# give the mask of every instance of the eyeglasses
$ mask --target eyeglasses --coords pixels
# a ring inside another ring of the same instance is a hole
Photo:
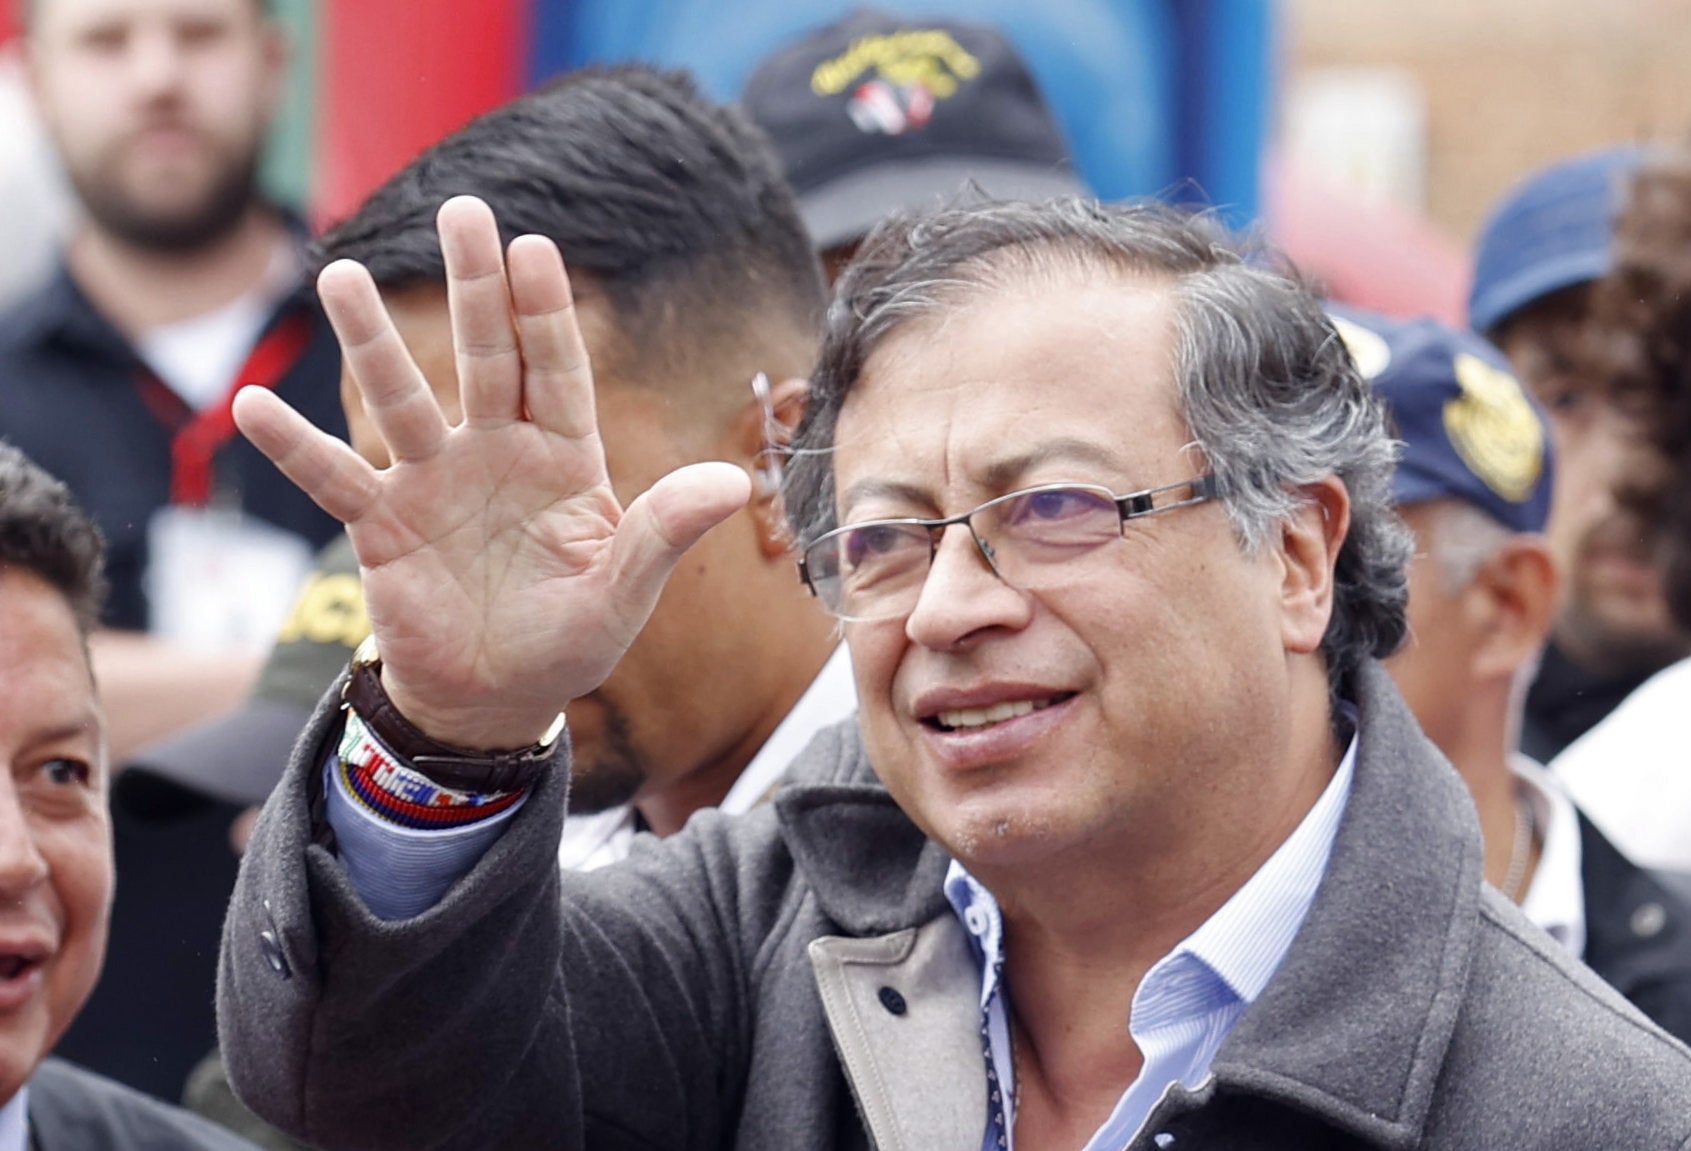
[[[1202,503],[1217,497],[1215,477],[1206,474],[1188,481],[1119,496],[1101,486],[1069,484],[1042,485],[1002,495],[960,515],[941,519],[907,518],[868,521],[844,526],[826,533],[804,548],[799,562],[800,576],[829,612],[845,621],[860,622],[900,618],[915,608],[945,528],[963,523],[992,572],[1012,587],[1029,591],[1049,581],[1051,570],[1122,535],[1126,521]]]

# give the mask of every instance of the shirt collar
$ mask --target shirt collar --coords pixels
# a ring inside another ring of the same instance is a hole
[[[1351,788],[1356,755],[1356,740],[1352,738],[1331,781],[1294,831],[1244,885],[1226,903],[1175,949],[1174,954],[1188,952],[1203,961],[1247,1004],[1255,1001],[1277,968],[1305,918],[1324,874]]]
[[[0,1151],[28,1151],[28,1087],[26,1083],[0,1110]]]
[[[1521,906],[1528,919],[1549,934],[1575,958],[1583,956],[1586,940],[1586,924],[1582,871],[1581,838],[1577,812],[1571,800],[1547,770],[1524,754],[1511,756],[1510,767],[1529,804],[1536,829],[1541,838],[1539,860]]]
[[[843,644],[835,649],[799,700],[771,734],[718,806],[727,814],[743,814],[763,802],[816,732],[852,714],[856,709],[855,683],[847,649]],[[560,863],[564,870],[592,871],[626,857],[637,831],[632,805],[625,804],[596,813],[568,817],[560,846]]]
[[[1275,972],[1305,918],[1324,873],[1351,788],[1357,745],[1353,736],[1330,783],[1294,831],[1244,885],[1226,903],[1149,971],[1146,983],[1162,969],[1174,971],[1190,967],[1187,956],[1199,960],[1225,982],[1233,994],[1246,1003],[1254,1002]],[[945,896],[964,925],[983,975],[982,1004],[990,1000],[998,984],[1003,934],[1002,913],[993,895],[956,860],[951,860],[944,883]]]

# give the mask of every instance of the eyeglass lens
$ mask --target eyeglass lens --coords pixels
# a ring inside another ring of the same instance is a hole
[[[966,522],[998,576],[1016,588],[1037,587],[1050,569],[1120,535],[1121,516],[1109,490],[1074,486],[1039,488],[1002,497],[972,511]],[[852,620],[884,619],[906,614],[915,607],[930,567],[940,527],[910,521],[881,521],[846,527],[817,540],[806,553],[807,571],[820,599],[836,614]]]

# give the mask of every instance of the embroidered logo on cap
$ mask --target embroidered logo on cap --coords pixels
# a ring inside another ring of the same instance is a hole
[[[1454,359],[1454,373],[1462,393],[1446,402],[1443,412],[1444,427],[1457,453],[1473,473],[1501,498],[1518,503],[1530,498],[1542,472],[1544,459],[1543,429],[1516,377],[1470,353],[1460,353]]]
[[[822,62],[812,71],[811,89],[820,96],[834,96],[851,89],[846,111],[857,128],[862,132],[898,135],[924,127],[931,119],[938,102],[953,97],[961,84],[979,75],[980,62],[945,31],[929,29],[860,37],[841,55]]]

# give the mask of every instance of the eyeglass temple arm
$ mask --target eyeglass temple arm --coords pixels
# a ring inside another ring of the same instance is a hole
[[[1207,474],[1189,481],[1153,489],[1117,498],[1117,504],[1124,520],[1177,509],[1208,501],[1217,497],[1219,493],[1216,478],[1213,474]],[[1184,489],[1188,489],[1189,494],[1186,498],[1160,506],[1155,503],[1155,497],[1164,493]]]

